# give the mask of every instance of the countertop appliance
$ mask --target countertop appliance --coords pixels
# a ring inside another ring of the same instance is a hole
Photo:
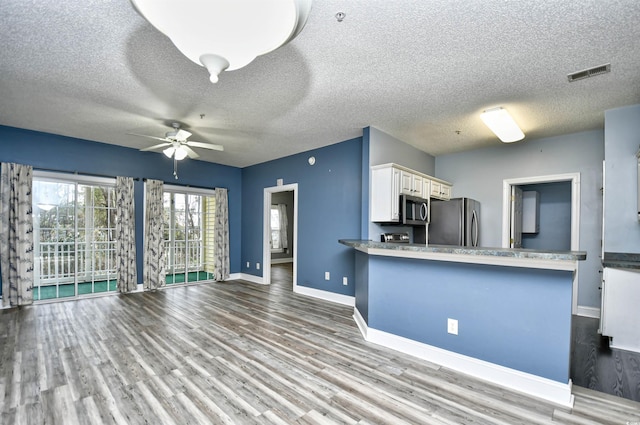
[[[382,234],[381,235],[381,242],[396,243],[409,243],[409,234],[407,233],[384,233]]]
[[[438,200],[431,200],[431,213],[428,238],[429,244],[463,246],[479,246],[479,234],[480,204],[478,201],[468,198],[454,198],[448,201]]]

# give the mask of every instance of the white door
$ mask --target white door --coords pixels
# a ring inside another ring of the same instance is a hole
[[[516,186],[511,186],[511,207],[510,209],[511,213],[510,246],[512,248],[522,248],[522,225],[523,203],[523,190]]]

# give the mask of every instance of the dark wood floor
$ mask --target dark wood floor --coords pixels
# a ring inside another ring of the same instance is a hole
[[[504,389],[364,341],[355,326],[351,308],[294,294],[285,277],[266,287],[241,281],[181,287],[158,291],[40,305],[0,313],[0,424],[445,424],[620,424],[640,422],[640,403],[574,386],[575,408],[563,408]]]
[[[572,345],[571,376],[574,384],[584,387],[633,400],[640,401],[640,354],[622,350],[609,348],[608,338],[598,335],[599,319],[577,316],[573,316],[572,331],[573,338]]]

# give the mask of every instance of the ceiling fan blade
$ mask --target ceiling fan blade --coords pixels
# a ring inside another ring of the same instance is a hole
[[[220,151],[224,151],[224,147],[221,145],[217,145],[208,143],[193,141],[187,141],[186,144],[190,146],[207,149]]]
[[[139,150],[142,151],[149,151],[168,146],[172,146],[170,142],[166,142],[164,143],[158,144],[153,146],[141,149]]]
[[[176,132],[175,136],[172,136],[177,140],[185,140],[189,138],[192,134],[192,133],[182,129],[178,129]]]
[[[199,155],[188,146],[184,144],[182,144],[182,148],[186,151],[189,158],[194,159],[199,157]]]
[[[146,135],[133,133],[127,133],[127,134],[141,137],[150,138],[156,140],[164,141],[165,142],[170,142],[165,138],[158,137]]]

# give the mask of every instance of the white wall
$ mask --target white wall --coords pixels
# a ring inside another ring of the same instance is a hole
[[[580,250],[587,252],[587,260],[579,263],[579,279],[578,302],[579,306],[600,307],[600,243],[602,232],[602,163],[604,156],[604,135],[602,131],[590,131],[549,138],[528,140],[511,144],[497,144],[493,147],[436,157],[435,164],[436,176],[453,183],[453,197],[472,197],[481,202],[481,245],[497,247],[501,246],[502,229],[503,180],[507,179],[569,173],[580,173],[581,183]]]
[[[627,107],[614,109],[605,112],[605,204],[604,230],[604,250],[608,252],[640,253],[640,224],[637,217],[637,161],[636,156],[640,143],[640,104]]]

